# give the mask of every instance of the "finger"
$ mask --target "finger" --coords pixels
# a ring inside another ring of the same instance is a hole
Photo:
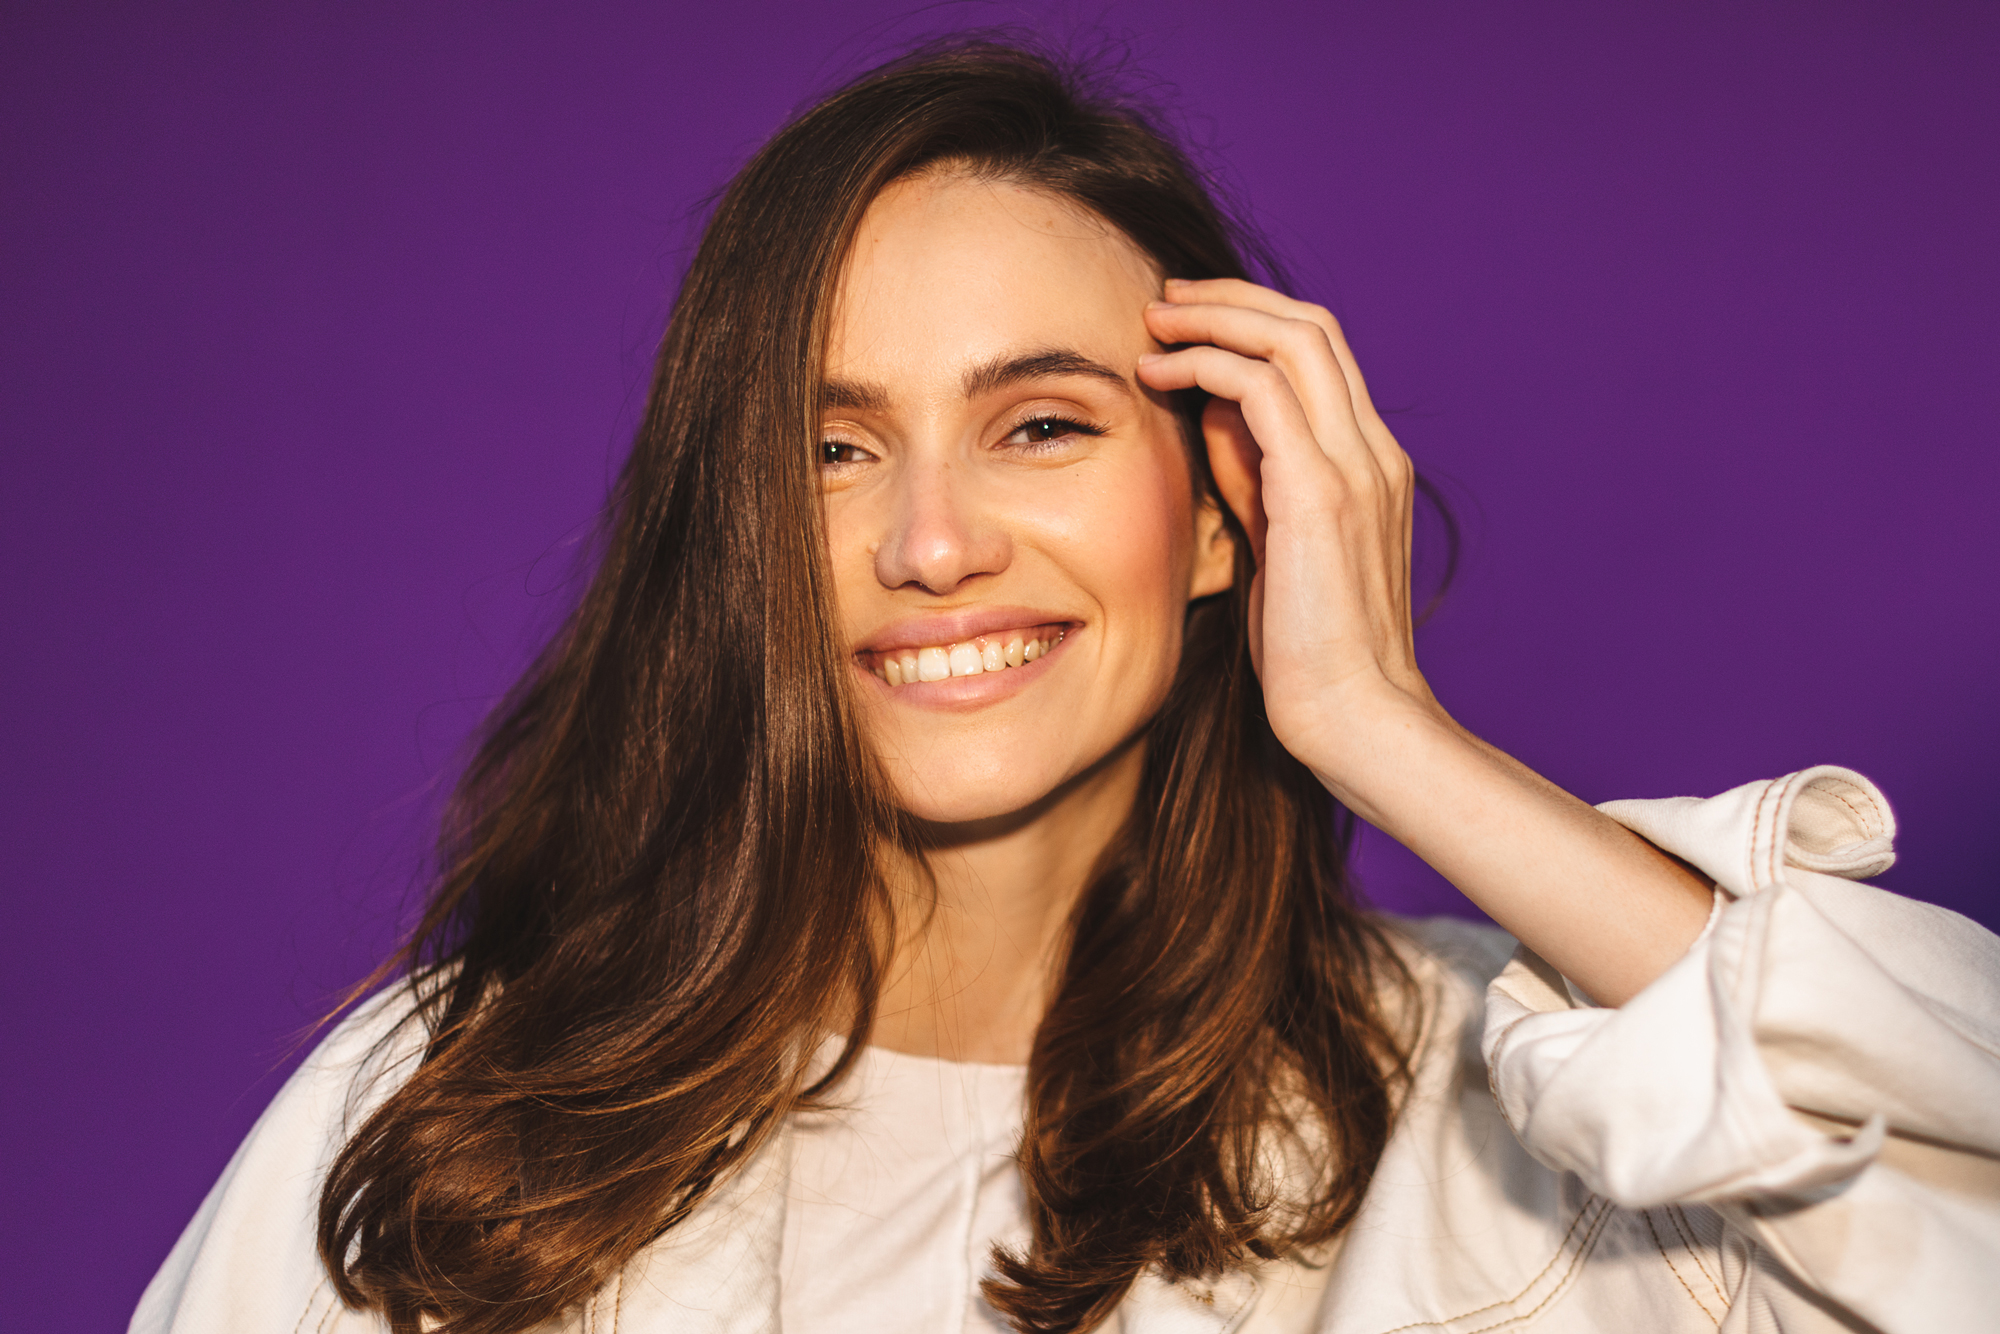
[[[1312,433],[1310,424],[1283,371],[1269,362],[1245,357],[1207,343],[1141,359],[1138,366],[1140,380],[1160,391],[1197,388],[1237,404],[1259,451],[1258,477],[1262,502],[1266,514],[1280,510],[1304,519],[1309,510],[1343,510],[1359,490],[1349,475],[1329,460]]]
[[[1168,280],[1163,299],[1172,304],[1224,304],[1259,310],[1280,318],[1302,320],[1314,324],[1325,333],[1344,376],[1356,416],[1386,473],[1393,476],[1397,468],[1397,457],[1402,451],[1374,406],[1360,369],[1337,319],[1325,307],[1293,298],[1269,288],[1237,278],[1190,281]]]
[[[1261,285],[1234,277],[1192,281],[1168,280],[1163,300],[1173,304],[1210,304],[1231,305],[1260,311],[1278,318],[1304,321],[1315,325],[1325,333],[1350,381],[1350,392],[1357,406],[1365,404],[1373,411],[1371,400],[1338,320],[1325,307],[1302,301]]]
[[[1366,439],[1325,331],[1310,321],[1288,319],[1243,306],[1211,304],[1177,305],[1158,303],[1146,308],[1148,328],[1164,343],[1210,343],[1247,357],[1260,358],[1281,368],[1305,410],[1316,439],[1328,457],[1341,467],[1356,470],[1371,483],[1383,476],[1373,445]]]
[[[1325,469],[1329,463],[1314,436],[1306,414],[1283,371],[1268,361],[1247,357],[1211,344],[1200,344],[1171,352],[1142,356],[1137,365],[1138,376],[1148,387],[1164,392],[1194,388],[1237,403],[1265,455],[1296,466],[1309,462]]]
[[[1387,572],[1403,629],[1408,630],[1411,602],[1409,585],[1415,493],[1415,468],[1377,412],[1338,320],[1328,310],[1238,278],[1195,281],[1168,281],[1164,297],[1172,306],[1232,306],[1258,311],[1278,319],[1308,321],[1321,329],[1342,370],[1354,416],[1390,488],[1383,497],[1398,518],[1402,534],[1397,570]]]

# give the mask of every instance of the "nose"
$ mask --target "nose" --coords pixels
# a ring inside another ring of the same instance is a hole
[[[1012,560],[1011,542],[1004,527],[982,502],[968,470],[949,458],[909,462],[897,472],[888,528],[875,553],[875,575],[885,588],[915,587],[935,595],[949,594],[975,578],[999,574]]]

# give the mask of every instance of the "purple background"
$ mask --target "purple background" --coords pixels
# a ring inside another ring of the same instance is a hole
[[[699,203],[802,96],[904,35],[993,20],[1126,35],[1293,260],[1303,289],[1336,307],[1411,453],[1455,480],[1472,531],[1467,576],[1425,639],[1438,692],[1473,727],[1588,798],[1711,791],[1821,761],[1851,764],[1882,782],[1904,818],[1904,859],[1885,883],[2000,923],[1983,846],[1995,829],[1982,763],[1996,749],[1995,442],[2000,400],[2000,6],[1503,3],[970,5],[595,4],[116,5],[8,4],[0,21],[0,406],[6,681],[0,801],[6,879],[5,1324],[18,1329],[114,1328],[291,1062],[296,1035],[391,939],[454,748],[562,605],[573,550],[621,453]],[[1385,902],[1449,909],[1450,891],[1374,839],[1361,865]]]

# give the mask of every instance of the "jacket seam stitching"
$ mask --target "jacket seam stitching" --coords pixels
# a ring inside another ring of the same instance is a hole
[[[1699,1242],[1690,1223],[1680,1205],[1672,1204],[1666,1211],[1682,1241],[1692,1262],[1727,1310],[1729,1306],[1728,1295],[1700,1255]]]
[[[1408,1330],[1445,1326],[1493,1311],[1519,1301],[1548,1275],[1562,1258],[1578,1228],[1588,1217],[1600,1222],[1609,1209],[1608,1202],[1594,1195],[1577,1212],[1550,1260],[1517,1294],[1448,1318],[1408,1323],[1385,1330],[1380,1334],[1399,1334]],[[1597,1229],[1593,1226],[1578,1249],[1579,1256],[1587,1252]],[[1508,1317],[1502,1324],[1519,1317]],[[1572,1260],[1571,1271],[1576,1263]],[[1494,1329],[1497,1325],[1484,1328]]]
[[[314,1310],[321,1298],[329,1292],[331,1284],[323,1277],[317,1281],[312,1289],[293,1329],[293,1334],[299,1334],[306,1329],[308,1318],[313,1316]],[[323,1313],[313,1323],[312,1327],[316,1334],[325,1327],[325,1314]],[[339,1303],[331,1302],[329,1308]]]
[[[1653,1218],[1653,1209],[1641,1211],[1657,1251],[1693,1304],[1713,1323],[1719,1324],[1719,1318],[1711,1314],[1689,1284],[1668,1252]]]
[[[1824,790],[1852,812],[1858,820],[1863,822],[1864,830],[1871,821],[1870,812],[1865,812],[1848,798],[1848,791],[1859,791],[1844,781],[1827,776],[1818,781],[1827,785]],[[1871,800],[1869,804],[1871,813],[1874,805]]]
[[[1780,816],[1790,784],[1781,780],[1774,780],[1767,787],[1759,802],[1753,834],[1753,891],[1760,891],[1775,883],[1780,862],[1779,833]]]
[[[299,1334],[304,1327],[307,1317],[311,1314],[319,1295],[320,1287],[316,1284],[308,1294],[307,1300],[304,1304],[294,1325],[292,1334]]]
[[[1571,1279],[1592,1250],[1610,1215],[1611,1209],[1607,1201],[1561,1278],[1544,1298],[1528,1311],[1467,1332],[1467,1334],[1486,1334],[1510,1324],[1523,1323],[1531,1320],[1568,1290]]]

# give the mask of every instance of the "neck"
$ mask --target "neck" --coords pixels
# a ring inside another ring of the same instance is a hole
[[[929,827],[930,847],[891,866],[891,888],[898,915],[896,951],[883,988],[873,1042],[892,1050],[956,1061],[1025,1065],[1062,965],[1068,922],[1098,858],[1129,815],[1137,792],[1145,747],[1137,738],[1022,812],[983,821]]]

